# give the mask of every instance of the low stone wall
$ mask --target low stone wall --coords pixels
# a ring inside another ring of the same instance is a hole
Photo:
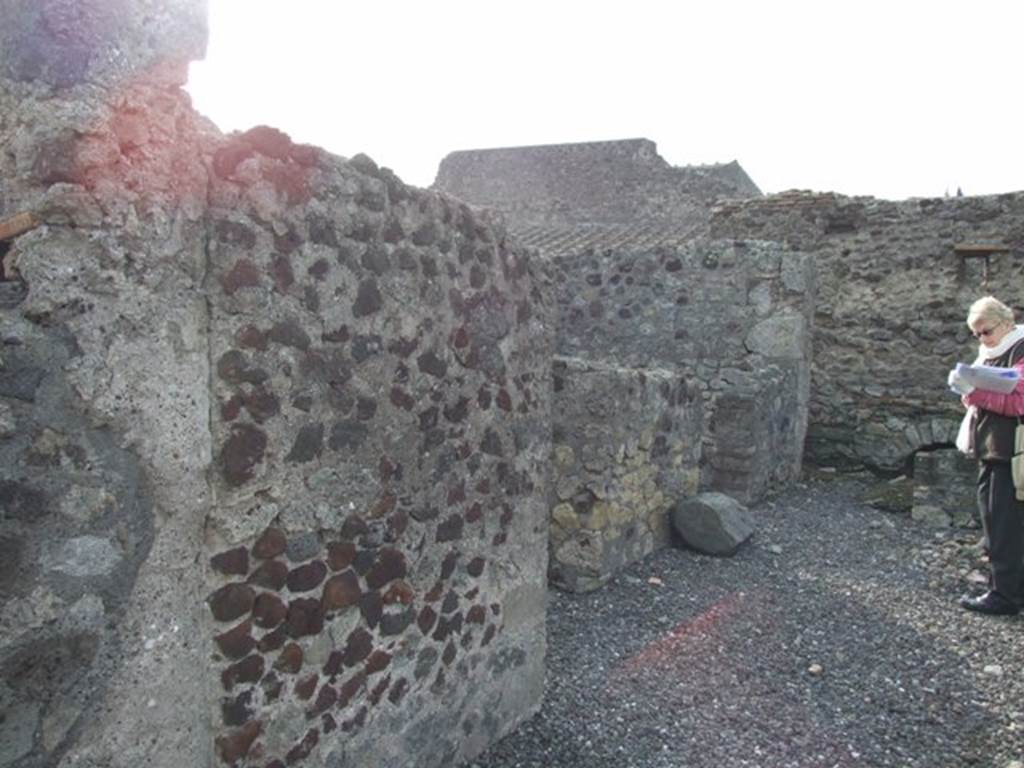
[[[813,387],[807,443],[809,460],[822,465],[866,465],[891,471],[909,471],[914,452],[953,444],[963,408],[945,387],[946,374],[956,361],[973,361],[977,348],[964,323],[969,304],[986,293],[996,294],[1024,316],[1024,298],[1019,289],[1024,277],[1024,194],[896,201],[793,192],[719,206],[711,220],[713,237],[774,239],[804,253],[817,264],[819,290],[815,309]],[[986,259],[958,255],[954,246],[967,243],[1000,245],[1010,250]]]
[[[592,250],[554,258],[555,282],[560,320],[558,353],[626,368],[669,370],[688,379],[702,397],[705,427],[702,433],[702,487],[713,487],[731,470],[730,458],[745,458],[744,470],[729,478],[729,491],[745,502],[756,500],[771,488],[799,476],[810,386],[810,329],[814,292],[814,265],[810,259],[771,242],[696,241],[685,245],[644,250]],[[742,412],[751,416],[737,421],[734,415]]]
[[[596,588],[622,567],[669,543],[668,509],[678,499],[697,493],[701,426],[701,400],[675,372],[657,369],[625,369],[576,358],[556,358],[554,366],[554,449],[549,574],[554,584],[577,592]]]

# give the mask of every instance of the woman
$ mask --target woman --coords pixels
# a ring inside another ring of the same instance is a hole
[[[976,364],[1016,369],[1022,376],[1014,390],[1009,395],[965,386],[963,403],[968,406],[972,424],[973,452],[979,462],[978,501],[991,564],[990,590],[979,596],[963,596],[959,604],[967,610],[988,614],[1008,615],[1017,614],[1024,600],[1024,502],[1017,499],[1011,471],[1011,461],[1014,449],[1014,433],[1020,417],[1024,416],[1024,326],[1015,326],[1013,310],[989,295],[978,300],[970,308],[966,323],[980,343]]]

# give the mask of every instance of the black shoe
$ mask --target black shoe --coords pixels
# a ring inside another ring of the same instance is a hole
[[[959,602],[960,606],[970,611],[993,615],[1016,615],[1019,611],[1019,607],[1014,603],[996,591],[991,590],[977,597],[963,596]]]

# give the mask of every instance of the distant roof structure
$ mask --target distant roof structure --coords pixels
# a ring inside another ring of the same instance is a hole
[[[477,206],[491,207],[503,213],[511,230],[529,244],[551,252],[582,247],[622,247],[630,243],[645,246],[690,238],[708,222],[711,206],[724,200],[761,197],[760,190],[736,161],[713,165],[673,167],[658,155],[654,141],[640,139],[458,151],[448,154],[441,163],[433,187]]]

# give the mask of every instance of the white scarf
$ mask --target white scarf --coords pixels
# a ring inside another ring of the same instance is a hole
[[[1013,330],[1007,333],[999,343],[994,347],[987,347],[983,344],[979,345],[978,355],[974,362],[975,365],[984,365],[985,361],[997,358],[1004,354],[1019,341],[1024,339],[1024,325],[1016,325]]]

